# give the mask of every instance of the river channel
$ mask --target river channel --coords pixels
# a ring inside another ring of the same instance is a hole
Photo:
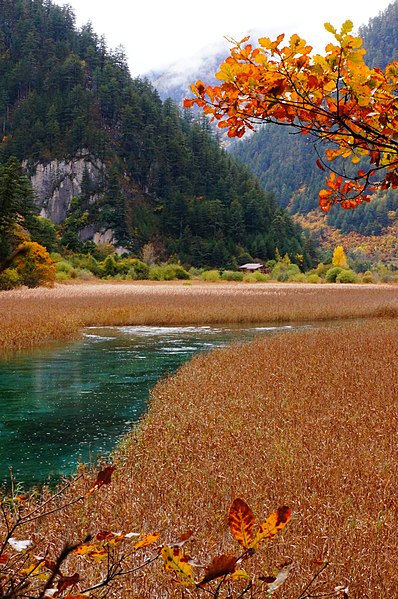
[[[79,462],[94,462],[101,456],[109,453],[125,433],[133,427],[146,410],[150,390],[163,375],[172,373],[184,362],[196,354],[232,343],[250,341],[255,335],[270,334],[293,327],[254,327],[248,328],[226,327],[136,327],[95,327],[86,329],[80,341],[24,354],[12,359],[0,361],[0,483],[9,481],[11,467],[15,479],[26,487],[37,483],[54,482],[61,476],[73,473]]]

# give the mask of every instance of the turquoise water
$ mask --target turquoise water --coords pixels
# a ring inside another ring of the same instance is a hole
[[[184,362],[195,354],[234,342],[250,340],[256,335],[270,333],[289,327],[217,328],[205,327],[96,327],[87,329],[81,341],[20,356],[14,359],[0,362],[0,482],[8,482],[11,468],[15,478],[27,487],[33,484],[56,480],[62,475],[68,475],[74,471],[78,462],[93,462],[113,449],[121,436],[127,432],[146,410],[149,391],[161,376],[172,373]]]

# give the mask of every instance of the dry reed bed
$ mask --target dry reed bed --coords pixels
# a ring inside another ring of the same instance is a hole
[[[320,286],[279,284],[201,284],[185,285],[179,282],[174,284],[131,283],[59,285],[54,289],[24,289],[0,293],[0,353],[12,352],[42,345],[54,340],[76,338],[82,327],[93,325],[148,325],[193,324],[251,323],[308,321],[390,315],[398,315],[398,288],[389,286],[327,285]]]
[[[285,558],[294,559],[295,568],[280,597],[295,598],[318,567],[313,561],[329,560],[332,564],[323,577],[323,592],[339,584],[350,586],[350,597],[384,599],[398,597],[398,570],[396,565],[398,510],[397,488],[398,472],[398,413],[396,407],[398,387],[398,321],[374,319],[361,324],[350,323],[276,335],[197,357],[181,368],[175,376],[159,383],[153,393],[149,412],[136,432],[128,436],[115,454],[116,469],[113,483],[90,498],[89,504],[76,506],[64,515],[55,515],[35,534],[57,544],[57,539],[79,540],[88,530],[161,531],[164,540],[191,527],[196,531],[189,552],[201,559],[234,548],[226,526],[226,512],[236,496],[244,498],[261,519],[280,504],[289,504],[293,514],[291,523],[283,536],[264,551],[256,566],[268,571]],[[164,576],[156,571],[141,577],[138,584],[123,578],[111,597],[161,598],[189,596],[164,581]]]

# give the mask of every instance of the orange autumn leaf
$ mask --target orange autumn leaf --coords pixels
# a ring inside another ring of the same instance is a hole
[[[134,550],[137,550],[141,548],[146,547],[152,544],[157,541],[160,536],[160,532],[155,532],[157,533],[150,534],[145,536],[140,540],[133,546]]]
[[[229,511],[228,522],[232,535],[244,549],[248,549],[253,538],[254,515],[251,509],[244,500],[237,498],[233,502]]]
[[[108,552],[105,548],[100,545],[81,545],[74,550],[75,555],[85,556],[98,562],[102,561],[108,557]]]
[[[14,503],[15,502],[20,502],[27,501],[29,497],[24,495],[20,495],[13,498]]]
[[[319,191],[319,197],[322,198],[330,198],[332,191],[323,189]]]
[[[353,35],[353,23],[347,20],[338,31],[328,23],[324,26],[334,38],[333,43],[327,44],[324,55],[311,53],[312,47],[296,33],[292,35],[287,45],[282,34],[273,41],[265,37],[259,38],[257,47],[246,39],[240,41],[228,40],[232,45],[229,56],[221,64],[215,76],[218,80],[217,86],[207,86],[201,80],[191,87],[196,98],[186,100],[186,106],[196,105],[217,122],[218,127],[226,129],[229,137],[241,137],[248,131],[264,123],[291,126],[312,139],[314,143],[327,142],[317,147],[324,148],[324,157],[317,160],[318,168],[327,170],[327,162],[337,158],[359,164],[366,157],[371,164],[361,170],[360,183],[356,174],[347,174],[349,170],[338,166],[346,181],[336,180],[327,203],[320,194],[319,202],[323,210],[328,210],[335,203],[344,208],[353,208],[370,198],[366,192],[398,186],[398,120],[396,116],[396,90],[398,86],[398,63],[389,64],[385,69],[371,68],[365,63],[365,53],[361,38]],[[379,180],[370,181],[376,171]]]
[[[272,539],[276,534],[282,530],[290,520],[290,510],[288,506],[283,506],[278,508],[275,512],[270,515],[266,521],[259,528],[251,544],[249,548],[256,549],[260,542],[267,539]]]
[[[195,100],[193,99],[184,99],[183,104],[184,107],[186,108],[190,108],[194,106],[195,102]]]

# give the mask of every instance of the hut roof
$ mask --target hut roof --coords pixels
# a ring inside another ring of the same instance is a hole
[[[264,266],[263,265],[262,263],[247,263],[245,264],[240,266],[240,269],[249,270],[256,270]]]

